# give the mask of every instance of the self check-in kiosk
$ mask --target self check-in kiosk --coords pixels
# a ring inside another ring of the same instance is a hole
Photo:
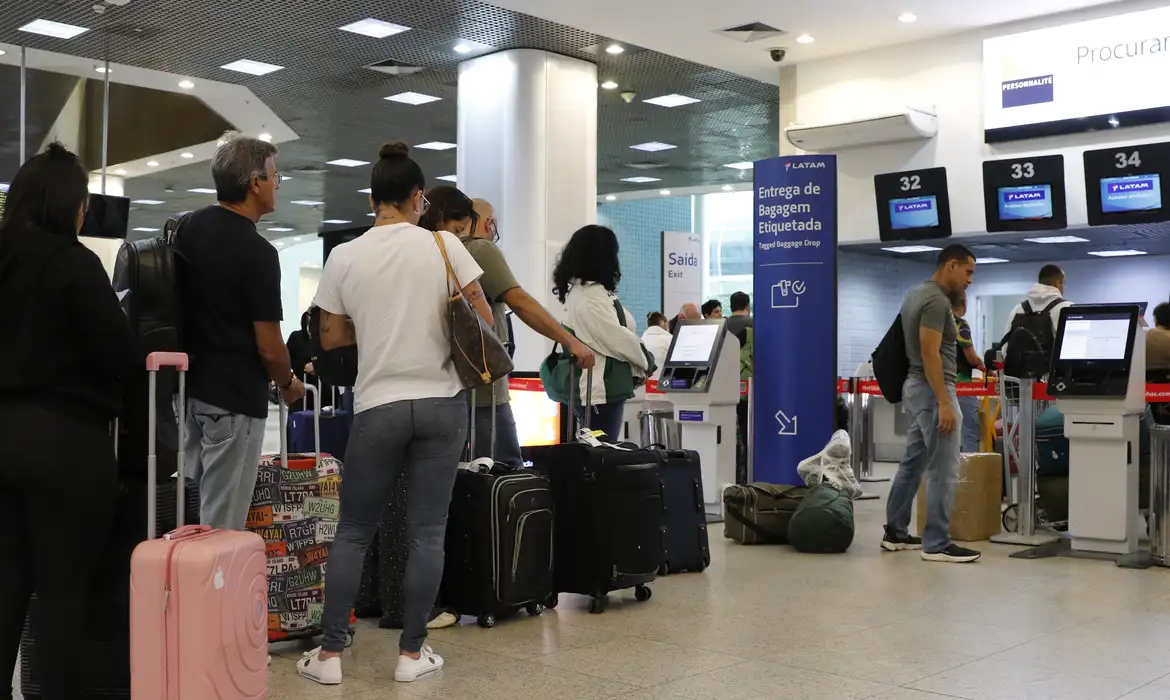
[[[1145,408],[1145,344],[1139,326],[1140,311],[1138,305],[1075,305],[1062,310],[1049,376],[1049,389],[1065,419],[1065,435],[1069,441],[1069,532],[1074,550],[1126,554],[1137,550],[1139,533],[1138,500],[1138,472],[1141,418]]]
[[[702,471],[704,504],[708,515],[721,517],[723,487],[735,484],[736,408],[739,402],[739,341],[731,334],[726,332],[724,319],[680,321],[673,338],[659,381],[659,389],[668,394],[674,406],[676,419],[680,424],[682,448],[699,452]]]

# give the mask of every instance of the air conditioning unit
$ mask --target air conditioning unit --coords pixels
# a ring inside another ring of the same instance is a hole
[[[938,117],[933,113],[908,107],[904,112],[847,122],[817,125],[790,124],[785,132],[790,143],[803,150],[814,152],[834,152],[844,149],[881,144],[929,139],[936,135],[938,128]]]

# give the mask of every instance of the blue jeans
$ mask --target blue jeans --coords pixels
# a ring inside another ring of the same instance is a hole
[[[911,419],[907,433],[905,453],[892,484],[887,503],[887,526],[898,536],[907,536],[914,501],[925,473],[926,477],[927,521],[923,537],[923,550],[929,553],[935,553],[947,548],[951,543],[949,525],[957,477],[961,438],[961,431],[957,429],[945,435],[938,431],[939,409],[934,394],[925,378],[912,376],[905,383],[903,393],[903,409]],[[954,386],[947,386],[953,412],[959,415],[960,409]]]
[[[403,628],[398,646],[408,652],[419,652],[426,638],[428,620],[439,590],[443,572],[445,531],[454,482],[468,431],[468,405],[465,393],[454,397],[401,401],[366,410],[355,416],[344,468],[340,496],[341,516],[329,561],[325,584],[324,633],[323,649],[328,652],[342,652],[348,635],[350,612],[358,592],[365,556],[387,504],[391,502],[398,477],[407,477],[407,536],[409,551],[405,574]]]
[[[510,404],[497,404],[494,408],[496,420],[495,445],[495,461],[516,468],[522,468],[523,462],[515,419]],[[491,429],[492,407],[480,406],[476,410],[474,458],[491,457]]]
[[[980,440],[980,420],[979,413],[981,398],[973,396],[958,397],[958,402],[962,412],[962,431],[961,450],[965,453],[972,453],[979,452]]]
[[[579,427],[585,427],[585,410],[589,411],[588,427],[593,430],[600,430],[604,432],[607,442],[615,443],[623,441],[624,401],[617,401],[593,406],[588,409],[581,407],[575,409],[577,417],[580,423]],[[572,442],[576,436],[572,436],[567,442]]]
[[[219,529],[244,530],[251,505],[264,439],[266,419],[232,413],[193,398],[188,400],[187,432],[185,450],[185,474],[199,485],[201,502],[200,507],[200,523]]]

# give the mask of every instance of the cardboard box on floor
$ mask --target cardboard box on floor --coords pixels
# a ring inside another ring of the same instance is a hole
[[[951,515],[950,535],[954,540],[968,542],[985,540],[1001,531],[1001,504],[1003,460],[1002,455],[989,453],[963,453],[960,458],[954,503]],[[927,510],[926,501],[926,480],[925,476],[917,496],[917,518],[919,534],[925,527]]]

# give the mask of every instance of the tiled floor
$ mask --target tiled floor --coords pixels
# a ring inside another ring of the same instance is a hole
[[[365,624],[345,662],[346,684],[328,689],[295,676],[296,650],[273,659],[270,699],[276,700],[392,700],[396,698],[473,698],[477,700],[762,700],[766,699],[1003,700],[1170,700],[1170,571],[1123,571],[1108,563],[1063,559],[1027,561],[1009,559],[1012,548],[986,544],[984,560],[967,566],[923,563],[916,553],[883,554],[877,547],[885,499],[857,503],[858,536],[847,555],[807,557],[784,547],[741,547],[722,539],[721,528],[712,531],[713,564],[705,573],[676,575],[654,582],[652,600],[637,604],[631,595],[615,595],[609,611],[596,616],[586,613],[583,599],[565,595],[560,606],[538,618],[519,617],[484,631],[472,622],[433,634],[431,642],[448,664],[439,676],[408,685],[392,682],[397,635]],[[885,493],[882,483],[866,486]]]

